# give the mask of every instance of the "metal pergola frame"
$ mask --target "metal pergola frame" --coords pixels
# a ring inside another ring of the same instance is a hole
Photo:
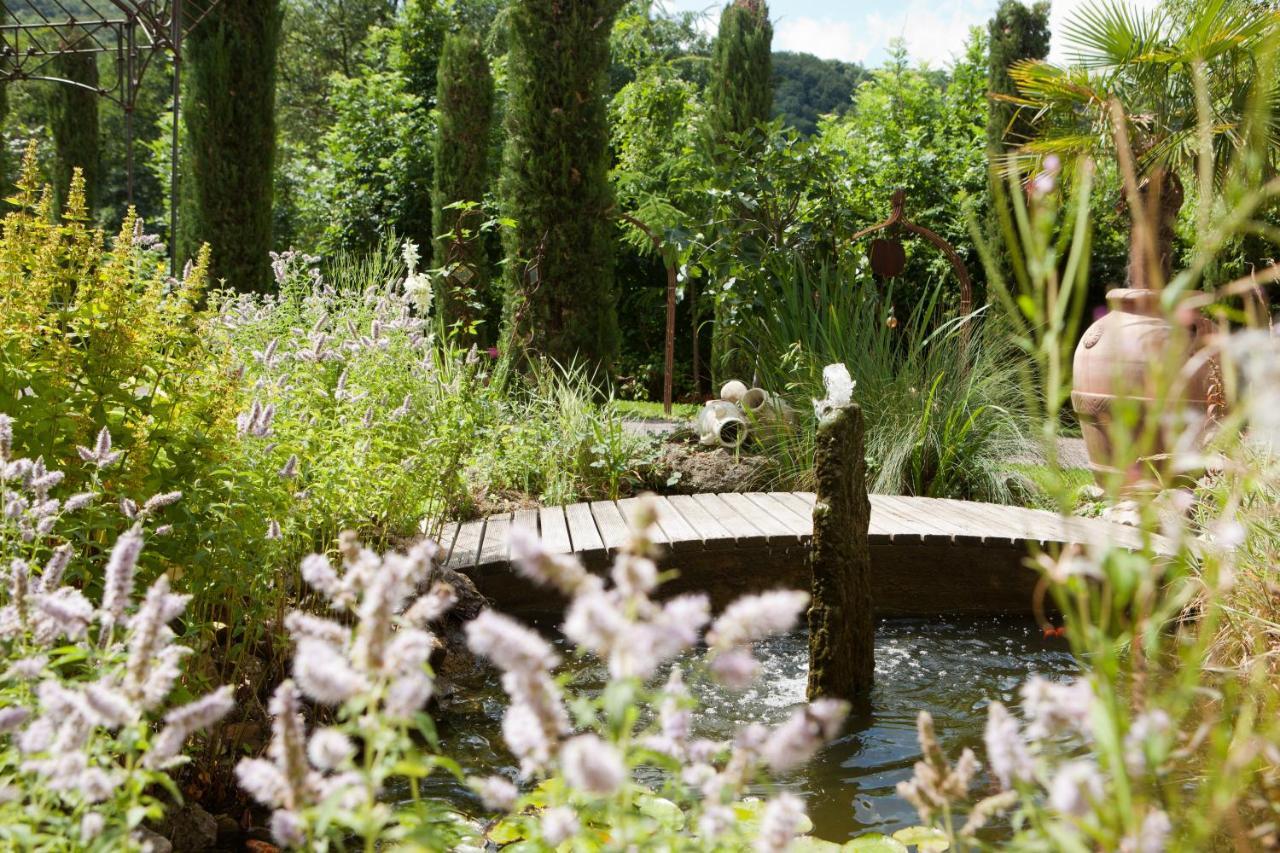
[[[178,234],[179,147],[182,53],[183,40],[221,0],[0,0],[0,82],[43,81],[89,89],[122,109],[125,116],[126,192],[129,203],[134,201],[134,115],[144,75],[162,57],[173,63],[172,97],[173,121],[171,145],[170,228],[171,257],[177,258],[173,244]],[[117,73],[111,85],[94,88],[56,76],[53,62],[58,56],[78,54],[113,55]]]

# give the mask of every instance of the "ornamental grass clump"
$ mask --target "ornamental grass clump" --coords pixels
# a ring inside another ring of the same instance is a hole
[[[178,707],[169,705],[190,648],[177,643],[171,624],[185,613],[190,596],[172,593],[168,576],[162,575],[136,600],[138,562],[147,540],[164,526],[149,528],[157,513],[181,499],[180,493],[159,494],[131,512],[131,527],[112,544],[100,576],[85,568],[89,582],[85,589],[64,583],[71,565],[86,560],[72,544],[57,540],[54,530],[99,497],[94,491],[55,498],[64,472],[47,469],[43,461],[14,456],[14,420],[0,413],[0,490],[5,508],[0,523],[0,650],[4,651],[0,683],[0,839],[17,849],[140,850],[142,822],[160,820],[167,804],[183,799],[169,773],[186,761],[183,751],[192,737],[214,725],[234,707],[230,688],[223,687]],[[119,461],[105,429],[93,448],[80,448],[80,454],[94,471],[89,482]],[[85,592],[89,588],[101,590],[97,605]]]

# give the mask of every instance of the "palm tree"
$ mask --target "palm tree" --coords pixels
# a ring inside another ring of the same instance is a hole
[[[1243,146],[1260,142],[1249,120],[1261,94],[1270,104],[1280,100],[1280,86],[1267,61],[1280,29],[1280,13],[1259,0],[1206,0],[1146,12],[1129,7],[1123,0],[1097,0],[1074,15],[1063,31],[1071,63],[1065,67],[1042,61],[1023,61],[1010,70],[1020,94],[1000,97],[1029,114],[1036,135],[1006,156],[1007,167],[1020,175],[1051,154],[1066,160],[1077,156],[1133,158],[1135,179],[1125,195],[1136,224],[1130,235],[1129,287],[1158,287],[1170,277],[1175,223],[1185,195],[1181,176],[1194,170],[1203,147],[1200,134],[1208,134],[1216,175],[1223,175],[1232,157]],[[1262,131],[1268,168],[1273,167],[1280,151],[1280,124],[1269,123]],[[1149,222],[1151,239],[1144,237],[1139,221]]]

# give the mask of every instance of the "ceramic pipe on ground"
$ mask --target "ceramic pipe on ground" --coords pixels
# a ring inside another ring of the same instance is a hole
[[[708,401],[699,413],[696,424],[702,445],[738,448],[744,442],[747,432],[747,423],[742,411],[737,404],[721,399]]]
[[[743,398],[748,392],[747,386],[742,382],[738,380],[730,380],[723,385],[719,398],[724,401],[737,404],[741,402]]]
[[[772,425],[791,420],[792,411],[785,401],[770,394],[762,388],[755,387],[748,390],[742,397],[740,404],[747,415],[756,422],[763,425]]]

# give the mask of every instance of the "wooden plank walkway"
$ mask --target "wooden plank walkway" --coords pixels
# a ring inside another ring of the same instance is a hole
[[[872,495],[869,541],[877,606],[891,612],[916,612],[1006,610],[1027,605],[1036,575],[1024,567],[1028,546],[1072,545],[1139,547],[1141,536],[1136,529],[1096,519],[1066,518],[1047,511],[943,499]],[[796,492],[681,495],[657,498],[658,529],[655,537],[669,555],[668,562],[681,573],[674,588],[709,589],[714,596],[803,581],[807,568],[804,557],[812,531],[813,493]],[[509,533],[516,528],[538,533],[552,552],[579,555],[589,568],[600,569],[625,542],[639,500],[625,498],[506,513],[446,527],[442,537],[442,560],[447,567],[468,573],[500,605],[535,606],[530,585],[509,571]]]
[[[888,543],[945,546],[963,540],[1004,545],[1113,544],[1136,548],[1140,537],[1135,529],[1101,520],[1062,516],[1046,511],[944,499],[873,495],[870,540]],[[805,544],[812,533],[813,493],[728,493],[658,497],[658,542],[679,552],[773,543]],[[508,563],[508,532],[516,526],[540,534],[553,553],[577,553],[587,558],[614,554],[624,542],[639,500],[625,499],[618,501],[599,501],[501,514],[463,524],[445,537],[445,564],[456,569],[486,568]]]

